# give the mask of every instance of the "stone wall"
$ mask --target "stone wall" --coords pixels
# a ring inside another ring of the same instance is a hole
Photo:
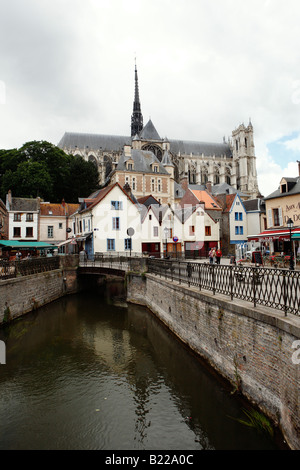
[[[224,377],[231,382],[233,389],[240,392],[254,403],[280,427],[290,447],[294,449],[300,449],[300,416],[299,412],[300,394],[300,366],[295,359],[296,350],[294,342],[300,338],[300,319],[294,316],[287,317],[281,312],[275,312],[249,306],[245,302],[231,301],[228,297],[215,295],[173,283],[150,274],[141,277],[132,275],[127,279],[127,301],[145,305],[184,343],[203,358]]]
[[[22,276],[10,279],[0,281],[0,324],[13,320],[35,309],[53,301],[65,295],[77,292],[78,286],[77,275],[78,257],[61,257],[60,262],[60,269],[27,276]]]

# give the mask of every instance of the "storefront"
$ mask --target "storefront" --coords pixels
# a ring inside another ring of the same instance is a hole
[[[293,257],[300,256],[300,252],[299,248],[300,244],[300,228],[294,228],[290,231],[287,227],[283,229],[271,230],[267,230],[262,232],[256,236],[248,237],[248,242],[254,241],[260,243],[260,250],[263,252],[269,250],[271,254],[275,254],[280,255],[282,252],[286,255],[290,254],[291,248],[291,242],[292,244],[292,250],[295,256]]]

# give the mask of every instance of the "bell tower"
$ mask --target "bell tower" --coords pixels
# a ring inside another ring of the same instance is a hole
[[[135,90],[133,108],[133,112],[131,118],[131,137],[136,137],[134,136],[139,135],[143,128],[143,117],[141,111],[141,107],[139,98],[138,77],[136,63],[135,65]]]

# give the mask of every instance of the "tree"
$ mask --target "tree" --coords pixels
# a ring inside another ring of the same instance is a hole
[[[69,202],[78,202],[78,197],[85,197],[98,188],[98,172],[96,167],[93,163],[84,161],[81,157],[66,154],[63,150],[46,141],[31,141],[23,145],[20,149],[4,150],[0,150],[0,188],[1,192],[0,197],[4,200],[9,188],[15,197],[35,197],[39,196],[43,199],[53,202],[60,202],[64,199]]]

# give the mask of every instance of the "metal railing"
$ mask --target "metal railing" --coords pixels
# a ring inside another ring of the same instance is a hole
[[[57,255],[56,257],[42,258],[37,258],[18,260],[12,261],[0,260],[0,280],[14,278],[18,276],[24,276],[54,270],[59,268],[60,264],[60,259]]]
[[[240,265],[222,265],[203,263],[184,262],[175,260],[168,260],[148,259],[148,272],[177,282],[182,283],[202,289],[226,295],[233,299],[240,299],[251,303],[255,306],[260,305],[283,311],[286,316],[289,312],[295,315],[300,315],[300,297],[299,293],[300,281],[300,272],[286,269],[255,267],[248,267]]]

